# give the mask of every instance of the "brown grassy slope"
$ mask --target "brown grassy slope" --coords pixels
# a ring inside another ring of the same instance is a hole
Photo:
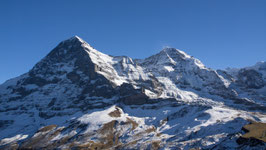
[[[248,131],[247,133],[242,136],[242,138],[254,138],[260,140],[264,142],[266,142],[266,123],[253,122],[253,123],[246,125],[242,128],[247,131]]]

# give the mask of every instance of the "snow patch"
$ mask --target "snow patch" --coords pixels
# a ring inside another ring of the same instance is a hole
[[[29,136],[27,135],[25,135],[19,134],[15,136],[10,138],[5,138],[0,141],[0,146],[3,145],[4,145],[15,142],[21,140],[25,139]]]

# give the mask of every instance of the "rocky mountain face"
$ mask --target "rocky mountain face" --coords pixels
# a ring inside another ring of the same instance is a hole
[[[251,120],[257,122],[266,122],[266,62],[258,62],[255,66],[239,69],[215,70],[205,67],[199,60],[188,55],[182,51],[172,48],[165,48],[159,53],[145,59],[135,59],[125,56],[112,56],[104,54],[96,50],[80,38],[76,36],[62,42],[28,72],[16,78],[10,79],[0,86],[0,149],[137,149],[189,149],[193,148],[206,149],[264,149],[265,143],[255,144],[240,143],[236,141],[245,133],[240,129]],[[263,127],[261,136],[266,132]]]

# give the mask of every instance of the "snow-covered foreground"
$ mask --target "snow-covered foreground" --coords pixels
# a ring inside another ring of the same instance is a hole
[[[199,148],[230,149],[239,148],[236,139],[244,133],[240,128],[249,122],[247,120],[265,121],[266,117],[265,115],[236,110],[225,107],[208,106],[198,105],[190,105],[174,102],[160,102],[160,105],[156,104],[149,104],[140,106],[136,105],[132,106],[112,106],[102,110],[98,110],[66,121],[63,126],[50,125],[39,129],[30,139],[24,140],[29,135],[17,135],[11,138],[6,138],[1,140],[1,145],[4,145],[17,142],[20,143],[20,139],[25,141],[21,143],[21,148],[33,148],[37,149],[46,148],[52,149],[57,147],[63,149],[88,147],[93,148],[97,147],[101,149],[115,149],[119,148],[124,149],[133,149],[136,147],[143,149],[157,148],[172,149],[181,148],[179,149]]]

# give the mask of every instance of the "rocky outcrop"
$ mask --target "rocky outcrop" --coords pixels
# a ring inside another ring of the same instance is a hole
[[[129,105],[138,105],[147,104],[147,102],[149,98],[143,91],[143,89],[136,89],[130,84],[125,83],[123,84],[119,87],[119,92],[120,96],[119,101],[120,101],[124,104]]]
[[[266,123],[252,122],[251,124],[245,125],[242,129],[245,133],[245,134],[241,136],[237,139],[237,143],[240,145],[247,145],[252,147],[260,145],[265,145],[266,147]]]
[[[238,73],[238,78],[237,82],[242,85],[246,87],[246,88],[250,88],[257,89],[262,88],[265,84],[262,77],[262,74],[261,74],[253,69],[241,69]]]

